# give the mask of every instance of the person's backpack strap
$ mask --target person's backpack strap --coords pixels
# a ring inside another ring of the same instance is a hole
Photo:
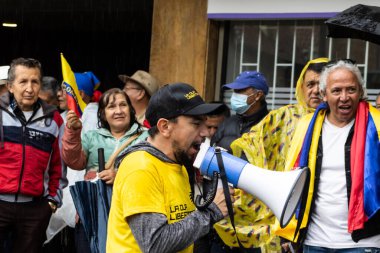
[[[111,155],[109,159],[105,165],[105,169],[107,170],[108,169],[114,168],[114,164],[117,157],[120,153],[122,151],[127,147],[136,139],[143,133],[141,132],[139,132],[132,136],[124,143]]]

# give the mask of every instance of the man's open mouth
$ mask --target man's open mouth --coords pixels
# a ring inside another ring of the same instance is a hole
[[[339,111],[343,113],[347,113],[351,112],[352,108],[350,105],[341,105],[343,106],[338,106]]]
[[[196,142],[198,143],[193,143],[192,146],[192,148],[198,151],[200,150],[200,147],[201,143]]]

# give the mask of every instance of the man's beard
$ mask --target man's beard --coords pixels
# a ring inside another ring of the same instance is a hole
[[[195,158],[188,155],[183,149],[179,147],[178,142],[174,141],[173,140],[172,147],[174,151],[174,156],[178,164],[179,164],[183,165],[186,169],[189,179],[190,189],[191,189],[190,193],[190,197],[193,202],[194,200],[194,193],[195,175],[195,171],[193,166],[193,162]]]
[[[189,165],[191,165],[194,159],[195,158],[190,157],[186,152],[186,151],[179,147],[178,142],[173,140],[172,147],[174,151],[174,156],[178,164],[185,165],[186,168]]]

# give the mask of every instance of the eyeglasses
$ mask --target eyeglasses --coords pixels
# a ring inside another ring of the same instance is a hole
[[[142,90],[142,88],[132,87],[125,87],[124,86],[123,91],[126,92],[130,90]]]
[[[327,62],[325,66],[323,67],[325,68],[329,68],[333,66],[338,64],[338,62],[343,62],[347,64],[356,65],[356,61],[351,59],[347,59],[349,58],[345,59],[338,59]]]

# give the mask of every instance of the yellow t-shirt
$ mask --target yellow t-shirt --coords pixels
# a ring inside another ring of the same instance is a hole
[[[135,214],[149,212],[165,214],[169,224],[180,221],[196,209],[190,198],[190,188],[187,171],[183,166],[176,164],[166,163],[144,151],[136,151],[125,157],[120,166],[114,183],[111,207],[108,224],[107,247],[107,253],[140,252],[141,251],[126,221],[126,218]],[[180,252],[192,252],[194,246],[191,246]]]

